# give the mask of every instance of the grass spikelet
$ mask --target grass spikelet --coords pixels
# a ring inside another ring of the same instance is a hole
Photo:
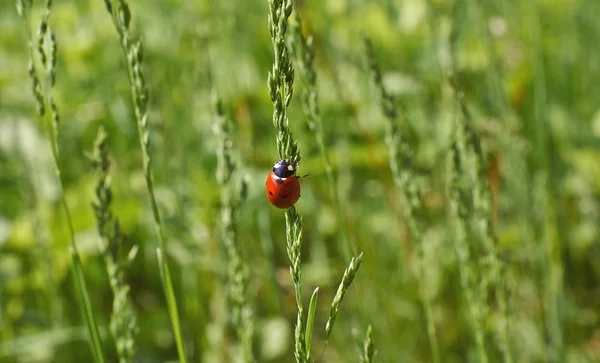
[[[363,35],[363,41],[365,52],[367,68],[372,78],[383,113],[387,121],[386,126],[386,141],[389,151],[389,164],[396,187],[400,190],[402,197],[403,214],[410,233],[416,245],[417,251],[417,261],[420,284],[420,292],[423,305],[432,357],[434,363],[440,362],[440,357],[435,325],[432,314],[431,299],[426,290],[427,280],[424,262],[423,230],[419,224],[422,198],[420,189],[415,179],[416,175],[411,165],[411,151],[407,141],[400,131],[398,124],[396,107],[393,99],[384,87],[380,69],[374,54],[373,48],[369,39]]]
[[[373,363],[377,361],[375,359],[377,351],[376,351],[373,339],[372,333],[372,329],[371,325],[368,326],[363,346],[363,350],[362,354],[360,358],[360,363]]]
[[[469,197],[468,191],[461,187],[461,176],[464,171],[461,159],[460,143],[455,141],[448,156],[450,185],[449,198],[449,216],[454,229],[453,241],[458,263],[461,287],[467,307],[469,325],[475,341],[479,361],[487,362],[482,320],[486,305],[483,295],[482,284],[477,284],[480,279],[480,271],[477,262],[473,261],[474,255],[467,241],[469,234],[468,222],[472,211],[468,204]]]
[[[330,309],[328,320],[327,320],[325,329],[326,331],[326,339],[329,339],[333,326],[339,310],[339,307],[348,289],[352,283],[360,266],[362,262],[363,255],[361,252],[357,257],[353,257],[350,262],[349,266],[345,270],[342,279],[339,285],[336,293],[333,299]]]
[[[500,318],[496,328],[496,337],[504,362],[513,362],[509,331],[510,319],[508,308],[508,299],[506,291],[506,268],[500,260],[497,251],[497,239],[494,229],[492,217],[490,188],[486,176],[485,156],[480,135],[476,130],[473,120],[457,78],[457,54],[461,29],[462,17],[467,11],[468,4],[462,1],[455,4],[453,11],[453,23],[450,35],[450,69],[446,71],[449,84],[453,92],[455,104],[458,111],[453,127],[454,131],[452,148],[448,160],[450,218],[455,228],[454,244],[458,260],[461,285],[467,306],[469,324],[475,341],[479,361],[484,362],[488,361],[485,343],[485,317],[490,313],[487,301],[489,286],[493,288]],[[489,89],[490,94],[496,95],[493,102],[502,103],[502,92],[496,89]],[[487,77],[492,77],[497,70],[492,65]]]
[[[448,158],[449,194],[449,212],[454,224],[455,232],[454,244],[458,260],[461,285],[469,313],[469,325],[475,337],[479,356],[485,355],[483,336],[476,314],[484,314],[486,302],[485,291],[489,284],[493,284],[500,320],[496,328],[496,338],[505,363],[513,361],[509,330],[510,322],[508,296],[506,290],[506,267],[501,263],[496,250],[497,238],[493,228],[493,219],[491,191],[486,179],[485,160],[480,138],[475,130],[471,116],[455,76],[457,72],[458,43],[465,14],[468,6],[467,2],[460,1],[453,5],[453,21],[448,40],[450,49],[448,69],[444,70],[458,109],[458,119],[454,125],[453,143]],[[489,106],[490,112],[504,118],[513,117],[508,109],[507,98],[502,91],[499,61],[498,57],[493,57],[492,62],[487,71],[487,90],[493,100]],[[471,276],[480,268],[470,266],[469,255],[469,246],[464,245],[471,225],[477,226],[474,232],[477,241],[481,243],[486,261],[481,266],[481,271],[488,273],[480,278]],[[429,20],[431,29],[436,33],[438,26],[434,15],[435,3],[429,2],[431,13]],[[489,26],[483,29],[488,52],[494,54]],[[466,188],[461,182],[461,171],[469,175]],[[474,222],[465,226],[465,220],[470,217]],[[470,286],[475,283],[469,280],[480,281],[479,286]],[[482,4],[474,4],[476,12],[478,7],[483,8]],[[468,204],[469,200],[473,202],[471,212]],[[461,191],[461,184],[466,189]],[[438,60],[440,66],[444,63]]]
[[[297,144],[293,137],[288,125],[287,111],[293,92],[294,70],[288,55],[288,51],[285,43],[288,23],[293,7],[293,0],[269,0],[269,7],[268,24],[274,52],[274,62],[271,70],[268,75],[268,87],[270,98],[273,104],[273,122],[276,132],[276,141],[279,158],[289,160],[291,164],[298,167],[301,159]],[[303,329],[303,308],[301,292],[301,257],[300,253],[302,244],[302,219],[294,206],[285,210],[287,248],[287,252],[290,263],[290,272],[294,287],[298,311],[295,332],[295,347],[294,352],[297,363],[307,362],[308,356],[305,347],[305,333]]]
[[[247,298],[248,274],[248,268],[244,262],[237,237],[236,222],[239,208],[246,195],[246,182],[239,177],[238,168],[232,158],[231,151],[233,145],[230,134],[230,123],[224,112],[221,101],[216,100],[216,120],[214,126],[215,133],[219,140],[217,152],[218,161],[217,168],[217,180],[221,187],[221,239],[227,253],[228,273],[228,280],[227,285],[229,298],[232,310],[231,314],[232,324],[243,347],[243,362],[254,362],[254,357],[252,349],[253,333],[253,326],[252,311]],[[236,183],[239,179],[242,183]]]
[[[274,62],[271,70],[268,75],[268,87],[270,98],[273,104],[273,122],[276,132],[276,140],[278,152],[281,159],[287,159],[298,168],[301,159],[297,144],[293,137],[288,125],[289,121],[287,115],[287,110],[293,94],[294,70],[289,57],[285,41],[288,25],[288,20],[291,14],[293,7],[293,0],[269,0],[269,11],[268,20],[270,33],[274,51]]]
[[[143,158],[143,169],[147,188],[150,199],[156,233],[158,240],[157,253],[164,291],[180,362],[187,362],[186,351],[181,330],[177,304],[169,268],[168,259],[164,252],[166,247],[166,238],[164,232],[160,213],[156,199],[154,188],[150,139],[148,123],[148,109],[149,93],[142,70],[143,50],[141,41],[133,39],[129,30],[131,15],[127,2],[123,0],[105,0],[105,4],[112,17],[113,23],[119,36],[122,49],[126,57],[128,73],[140,144]]]
[[[124,279],[125,268],[131,263],[137,250],[137,246],[133,247],[128,254],[123,254],[123,237],[120,231],[119,223],[112,213],[112,204],[113,196],[111,188],[109,171],[110,165],[108,146],[108,137],[102,126],[98,131],[91,157],[92,165],[97,174],[97,182],[95,188],[96,199],[93,206],[97,224],[98,233],[100,237],[100,245],[109,279],[109,283],[113,294],[113,310],[111,315],[110,326],[111,333],[115,341],[117,353],[120,363],[128,363],[133,362],[135,354],[135,336],[138,332],[137,318],[128,296],[130,288]]]
[[[38,114],[47,131],[55,167],[55,175],[60,191],[61,201],[68,225],[70,240],[69,251],[75,284],[80,306],[90,338],[89,342],[95,362],[99,363],[105,361],[101,340],[89,297],[80,256],[76,242],[75,233],[68,205],[66,200],[59,161],[59,149],[58,138],[60,117],[58,108],[54,100],[53,89],[56,80],[57,40],[49,23],[52,6],[52,0],[46,0],[35,40],[35,46],[31,31],[31,14],[32,0],[16,0],[17,11],[24,21],[29,47],[29,57],[28,72],[32,82],[32,91],[36,102]],[[46,73],[46,82],[42,83],[35,65],[34,57],[36,50],[40,61]]]
[[[296,327],[295,328],[295,355],[297,362],[306,362],[308,353],[305,350],[305,335],[302,327],[303,309],[301,294],[301,257],[302,235],[302,219],[294,206],[285,211],[286,228],[287,252],[290,263],[290,273],[294,286],[297,305],[298,310]]]

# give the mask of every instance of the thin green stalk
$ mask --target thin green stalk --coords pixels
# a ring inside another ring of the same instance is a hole
[[[510,335],[510,319],[508,297],[506,290],[506,279],[507,269],[499,259],[497,249],[498,243],[492,220],[490,185],[484,182],[483,169],[478,171],[480,180],[479,187],[474,191],[481,196],[477,199],[486,203],[481,203],[480,216],[486,216],[481,226],[480,232],[483,240],[489,242],[486,244],[490,259],[491,277],[495,285],[495,294],[501,321],[497,326],[496,333],[497,342],[502,354],[504,363],[512,363],[514,359]],[[495,116],[510,119],[514,116],[509,109],[507,95],[502,86],[502,78],[500,60],[493,46],[489,27],[486,21],[480,28],[484,28],[485,40],[488,52],[491,58],[486,74],[487,82],[486,89],[491,96],[491,112],[496,114]],[[475,1],[475,9],[484,13],[479,16],[480,20],[489,18],[485,12],[484,0]],[[483,167],[483,155],[477,155],[479,165]],[[481,146],[475,146],[474,150],[481,150]]]
[[[274,52],[274,62],[271,70],[268,75],[268,88],[270,97],[273,104],[273,123],[275,128],[277,149],[280,159],[287,159],[293,165],[298,167],[301,157],[297,145],[288,126],[287,109],[291,100],[293,92],[294,70],[290,61],[287,48],[285,43],[289,17],[293,8],[293,0],[269,0],[268,24]],[[287,251],[290,262],[290,272],[294,287],[298,311],[295,332],[295,347],[294,352],[297,363],[308,362],[308,354],[305,348],[305,342],[304,331],[302,327],[303,309],[301,291],[301,262],[300,253],[302,242],[302,219],[294,206],[285,210],[286,229]]]
[[[356,247],[349,238],[339,196],[338,188],[329,157],[328,157],[323,135],[323,127],[320,109],[318,103],[316,70],[314,64],[314,60],[315,54],[311,35],[307,39],[302,32],[302,24],[298,8],[295,12],[295,23],[291,26],[293,56],[294,54],[299,71],[300,77],[304,84],[301,94],[301,99],[306,121],[309,128],[312,132],[318,146],[321,156],[331,195],[337,210],[339,223],[343,245],[342,252],[346,259],[350,261],[350,267],[354,267],[356,251]],[[331,326],[327,325],[327,341],[329,337],[337,309],[337,306],[333,317],[330,313]],[[332,307],[339,304],[345,291],[343,290],[338,302],[335,298]],[[359,295],[359,304],[361,313],[364,315],[364,309]],[[357,269],[362,259],[362,252],[357,258]],[[340,288],[346,283],[348,283],[348,288],[350,282],[343,279]],[[343,277],[348,277],[345,273]]]
[[[420,284],[420,294],[423,306],[432,358],[434,363],[440,363],[440,356],[435,324],[431,307],[432,303],[431,298],[427,290],[427,279],[423,241],[423,230],[419,223],[423,207],[420,187],[415,181],[416,176],[412,166],[412,152],[405,137],[401,134],[397,118],[397,111],[393,99],[388,93],[383,84],[381,73],[370,40],[363,35],[363,41],[368,69],[373,81],[382,110],[387,121],[386,140],[389,151],[389,164],[396,187],[401,191],[404,217],[417,249],[417,261]]]
[[[239,209],[246,196],[247,183],[239,176],[238,167],[232,157],[231,151],[233,143],[230,134],[230,123],[225,114],[220,100],[216,99],[216,118],[214,131],[219,139],[217,154],[218,159],[217,168],[217,179],[221,189],[221,238],[227,254],[228,276],[227,287],[231,308],[232,324],[243,347],[243,362],[255,362],[252,348],[252,344],[254,327],[251,307],[248,301],[247,293],[248,279],[248,267],[244,261],[237,237],[236,223]],[[241,179],[241,183],[236,182]]]
[[[312,335],[314,323],[314,319],[316,314],[316,308],[318,296],[319,286],[313,292],[309,305],[309,308],[307,318],[307,324],[305,334],[305,350],[307,353],[307,360],[311,361],[310,350],[312,341]]]
[[[127,67],[139,138],[143,159],[143,168],[145,180],[151,204],[156,234],[158,239],[157,253],[162,282],[180,362],[187,363],[186,349],[181,330],[178,308],[173,286],[167,257],[163,254],[166,248],[166,238],[164,232],[160,213],[155,195],[150,144],[150,137],[148,123],[148,109],[149,93],[142,70],[143,53],[141,41],[132,39],[129,28],[131,17],[129,8],[125,0],[104,0],[120,39],[122,50],[127,60]]]
[[[479,264],[480,276],[475,279],[480,281],[480,286],[474,287],[475,281],[467,281],[469,285],[463,287],[471,314],[470,318],[480,357],[486,356],[484,343],[483,320],[487,312],[487,297],[488,283],[493,285],[501,321],[497,326],[496,339],[502,354],[504,362],[513,362],[512,349],[510,344],[508,303],[505,289],[506,269],[498,257],[497,248],[497,239],[492,222],[491,195],[486,176],[485,157],[479,135],[475,130],[473,121],[455,76],[457,70],[456,55],[461,24],[465,22],[462,16],[469,9],[477,12],[480,8],[472,2],[462,1],[455,5],[453,24],[450,41],[451,59],[450,69],[446,71],[449,77],[449,83],[453,90],[459,112],[458,121],[455,127],[453,158],[450,171],[451,179],[451,216],[459,222],[457,228],[464,230],[465,236],[473,236],[468,239],[479,243],[480,253],[484,255],[485,261],[481,263],[482,258],[477,256],[480,262],[472,262],[466,261],[458,267],[464,269],[466,264]],[[505,98],[500,87],[497,62],[492,58],[487,74],[489,94],[493,95],[491,113],[498,113],[507,108]],[[468,176],[467,186],[462,188],[458,185],[461,172]],[[493,51],[488,30],[482,29],[487,36],[485,40],[491,55]],[[468,243],[459,236],[454,244]],[[473,221],[468,225],[460,225],[466,222],[468,217]],[[476,18],[468,23],[475,23]],[[461,270],[461,275],[466,274]]]
[[[301,297],[301,258],[300,254],[302,242],[302,219],[293,205],[291,208],[287,209],[285,214],[286,226],[287,252],[290,263],[290,273],[294,286],[296,300],[298,312],[297,313],[297,319],[295,329],[295,356],[298,363],[308,362],[308,353],[305,349],[305,339],[302,320],[304,310]]]
[[[483,153],[478,137],[473,128],[472,121],[461,91],[454,76],[457,69],[458,42],[467,6],[465,0],[455,4],[453,11],[453,21],[449,39],[449,45],[451,62],[449,68],[446,72],[449,79],[449,85],[453,88],[457,110],[457,118],[453,124],[452,147],[448,159],[449,217],[454,229],[454,246],[458,262],[461,285],[467,307],[469,325],[475,343],[478,360],[484,363],[488,361],[485,342],[484,319],[488,311],[487,290],[489,282],[495,282],[497,273],[485,274],[499,266],[495,253],[494,244],[490,242],[490,228],[483,233],[483,229],[473,230],[472,224],[481,225],[482,219],[491,224],[489,208],[482,207],[487,200],[483,192]],[[492,261],[491,269],[483,263],[484,256]]]
[[[315,55],[312,36],[305,37],[302,32],[302,24],[298,8],[294,13],[295,23],[292,24],[291,29],[293,54],[295,58],[299,74],[304,86],[301,92],[301,100],[307,124],[314,137],[322,159],[324,169],[330,190],[330,194],[337,209],[340,233],[344,246],[342,250],[346,260],[350,260],[351,256],[356,255],[356,247],[349,238],[339,196],[339,194],[332,166],[328,156],[324,140],[321,113],[318,102],[316,69],[315,71],[314,60]]]
[[[549,230],[553,225],[551,221],[556,221],[553,193],[549,192],[558,186],[552,186],[550,176],[553,165],[549,160],[548,149],[548,140],[551,136],[548,132],[546,83],[542,44],[540,4],[532,2],[529,16],[532,37],[531,42],[532,51],[533,87],[533,116],[534,126],[532,130],[533,158],[532,164],[536,168],[533,172],[533,182],[531,190],[533,203],[532,207],[533,227],[543,253],[540,263],[542,280],[544,305],[544,316],[548,345],[548,360],[554,362],[562,362],[566,359],[565,355],[561,306],[563,299],[563,282],[561,277],[563,272],[560,243],[554,235],[559,235]]]
[[[353,257],[350,262],[348,267],[345,270],[342,278],[332,302],[330,309],[328,320],[327,320],[325,329],[326,331],[326,339],[328,340],[330,336],[333,326],[339,310],[339,307],[348,289],[352,283],[359,269],[362,262],[363,254],[361,253],[355,258]]]
[[[61,197],[61,201],[67,222],[70,238],[69,252],[71,259],[76,290],[80,305],[90,337],[90,346],[94,359],[98,363],[105,361],[102,345],[87,289],[81,261],[76,242],[75,233],[69,209],[64,191],[59,161],[59,150],[58,137],[60,117],[57,105],[54,100],[53,91],[56,78],[57,44],[55,36],[49,23],[52,4],[52,0],[46,0],[38,30],[35,45],[42,64],[46,72],[46,82],[41,83],[34,62],[34,42],[31,32],[31,0],[16,0],[17,13],[22,17],[25,25],[29,47],[29,75],[32,81],[32,89],[37,105],[38,112],[47,131],[55,167],[55,174]]]
[[[460,142],[455,141],[448,158],[449,172],[450,179],[449,183],[449,216],[454,229],[453,244],[458,262],[461,287],[467,307],[469,326],[475,340],[479,362],[486,363],[487,359],[482,322],[485,302],[482,297],[483,293],[481,285],[477,285],[480,271],[477,264],[471,260],[474,258],[470,250],[467,240],[469,233],[468,221],[473,210],[466,201],[470,198],[468,191],[460,187],[460,177],[464,173],[461,146]]]
[[[492,283],[502,322],[498,325],[496,337],[505,362],[511,362],[512,358],[508,331],[509,317],[506,303],[505,282],[505,268],[499,258],[497,251],[497,239],[493,226],[491,212],[491,197],[484,166],[484,156],[480,138],[473,126],[473,121],[456,80],[451,77],[450,82],[453,88],[457,105],[460,111],[455,128],[453,158],[450,171],[451,175],[451,204],[455,203],[451,216],[456,219],[459,229],[464,230],[464,236],[457,236],[455,242],[459,245],[470,240],[480,244],[476,247],[480,252],[481,256],[473,256],[480,261],[469,261],[469,256],[459,265],[459,269],[467,268],[468,264],[481,265],[475,268],[480,270],[480,276],[475,279],[480,281],[480,287],[467,286],[468,289],[478,289],[477,295],[466,299],[469,303],[473,321],[473,327],[480,356],[486,355],[482,328],[484,316],[487,315],[487,296],[488,285]],[[461,188],[459,179],[461,174],[468,176],[467,186]],[[460,246],[457,251],[458,256],[461,261],[460,250]],[[464,249],[468,250],[469,246],[465,245]],[[472,223],[465,224],[470,219]],[[468,284],[475,284],[474,280]],[[468,290],[464,292],[470,294]]]
[[[472,188],[478,177],[478,171],[479,165],[473,166],[473,153],[467,149],[474,144],[470,142],[471,130],[467,109],[456,81],[453,77],[457,67],[458,42],[460,34],[460,25],[463,20],[464,6],[464,1],[459,1],[453,7],[453,22],[449,39],[450,56],[451,60],[448,72],[450,86],[454,89],[457,111],[457,118],[453,126],[454,131],[452,149],[448,155],[448,173],[449,217],[454,230],[453,243],[458,262],[461,288],[467,308],[467,319],[475,344],[478,360],[483,363],[487,362],[487,355],[485,347],[485,338],[483,320],[487,306],[485,295],[485,286],[487,280],[481,276],[482,270],[478,259],[481,247],[476,244],[469,244],[471,233],[469,222],[473,217],[474,211],[473,202],[475,195]],[[465,177],[469,180],[469,187],[464,187],[461,182]]]
[[[135,313],[129,298],[130,286],[126,283],[124,275],[125,269],[132,261],[137,251],[137,246],[133,247],[128,254],[123,254],[123,237],[121,233],[118,220],[112,215],[112,204],[113,196],[111,188],[109,171],[110,165],[108,149],[108,137],[102,126],[98,132],[90,158],[97,175],[97,181],[95,189],[96,201],[92,204],[96,218],[98,234],[100,238],[100,248],[103,255],[111,289],[113,293],[113,310],[111,315],[110,326],[111,333],[115,341],[118,358],[120,363],[132,363],[135,355],[135,336],[139,330]]]

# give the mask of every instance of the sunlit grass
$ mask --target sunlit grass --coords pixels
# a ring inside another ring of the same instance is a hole
[[[0,361],[71,362],[105,361],[408,362],[594,362],[600,358],[596,317],[600,312],[595,294],[598,277],[600,121],[599,23],[600,3],[594,0],[513,2],[460,0],[391,2],[266,0],[206,2],[95,0],[70,1],[0,2],[0,242]],[[288,158],[301,169],[301,199],[289,210],[274,209],[265,197],[265,179],[279,158]],[[370,39],[367,64],[361,34]],[[92,173],[87,153],[95,142]],[[214,108],[214,95],[219,94],[221,107]]]

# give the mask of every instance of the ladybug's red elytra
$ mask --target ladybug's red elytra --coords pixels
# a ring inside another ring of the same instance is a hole
[[[271,172],[266,179],[266,195],[270,202],[276,207],[282,209],[286,209],[294,205],[300,197],[300,189],[299,176],[296,175],[296,169],[288,160],[284,159],[276,162]]]

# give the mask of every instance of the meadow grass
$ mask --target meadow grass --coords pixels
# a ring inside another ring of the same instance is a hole
[[[180,362],[187,363],[187,355],[180,325],[180,318],[167,256],[165,255],[166,243],[166,238],[159,209],[156,198],[150,146],[150,132],[148,124],[148,111],[149,93],[142,68],[143,52],[141,40],[135,40],[131,37],[129,29],[131,20],[131,14],[127,2],[123,0],[105,0],[106,7],[111,16],[118,34],[123,53],[127,59],[127,68],[137,127],[138,134],[143,160],[144,177],[150,199],[156,234],[158,239],[157,255],[161,279],[163,286]]]
[[[109,283],[113,294],[113,309],[110,319],[110,330],[115,342],[117,354],[120,363],[133,362],[135,355],[135,335],[139,332],[136,316],[129,295],[130,287],[125,281],[125,268],[132,263],[137,253],[138,247],[134,245],[126,254],[123,238],[118,221],[113,215],[112,211],[113,195],[110,183],[110,177],[109,173],[110,163],[108,148],[108,136],[103,128],[99,128],[92,153],[89,155],[91,163],[97,174],[97,182],[95,188],[96,200],[92,203],[97,223],[98,234],[100,238],[100,246],[109,279]]]
[[[291,131],[288,125],[287,108],[292,100],[294,76],[294,70],[290,61],[286,44],[286,36],[289,18],[293,9],[294,0],[270,0],[268,17],[270,34],[274,52],[274,59],[273,66],[268,75],[268,87],[270,99],[273,104],[273,122],[276,132],[276,143],[279,159],[287,159],[294,168],[299,168],[301,158],[296,141],[293,139]],[[297,315],[294,333],[294,353],[297,363],[308,362],[310,354],[305,344],[305,338],[307,334],[303,327],[304,311],[304,306],[302,302],[301,277],[301,249],[303,240],[302,229],[302,219],[294,205],[285,210],[286,249],[290,264],[290,274],[294,287],[297,310]]]
[[[473,0],[388,2],[263,0],[207,2],[96,0],[68,2],[20,0],[0,3],[0,322],[0,362],[138,362],[262,362],[592,362],[600,360],[597,295],[598,267],[600,95],[598,2],[594,0],[510,1]],[[276,160],[288,158],[302,173],[302,198],[288,210],[274,209],[265,198],[264,181]]]
[[[417,246],[417,258],[416,264],[419,272],[421,295],[433,362],[440,362],[440,355],[435,323],[432,313],[432,300],[427,289],[428,285],[425,262],[425,251],[422,228],[420,225],[422,212],[422,192],[416,181],[415,171],[412,166],[413,158],[407,138],[407,127],[403,131],[398,123],[397,110],[393,99],[384,86],[380,69],[376,59],[371,41],[363,34],[363,42],[367,68],[372,78],[383,113],[387,120],[385,136],[389,151],[389,166],[396,186],[402,191],[402,206],[405,219],[412,238]]]
[[[98,363],[104,362],[105,360],[98,328],[88,293],[81,259],[77,245],[76,238],[70,211],[65,194],[59,161],[59,152],[60,148],[58,139],[60,122],[59,110],[54,98],[53,91],[56,81],[57,42],[56,37],[49,23],[52,7],[52,0],[46,0],[37,32],[37,38],[33,38],[31,34],[31,13],[32,1],[18,0],[16,4],[19,15],[23,18],[29,43],[29,59],[28,70],[32,85],[33,94],[36,100],[37,110],[42,123],[45,127],[49,141],[54,163],[54,170],[57,183],[60,190],[60,196],[68,227],[70,239],[69,251],[77,294],[80,308],[88,329],[90,346],[93,353],[94,360]],[[39,57],[39,61],[46,73],[43,81],[36,68],[34,56],[36,50]]]
[[[247,193],[247,184],[241,176],[239,168],[233,160],[231,151],[233,143],[231,138],[229,121],[224,113],[221,101],[217,99],[215,107],[216,111],[215,133],[220,138],[220,144],[218,150],[217,178],[221,188],[221,238],[227,254],[227,284],[231,322],[237,332],[237,336],[243,347],[243,362],[254,362],[254,357],[252,345],[253,339],[253,329],[252,311],[247,297],[248,275],[247,267],[241,252],[240,243],[237,238],[236,223],[238,216],[238,211]]]

